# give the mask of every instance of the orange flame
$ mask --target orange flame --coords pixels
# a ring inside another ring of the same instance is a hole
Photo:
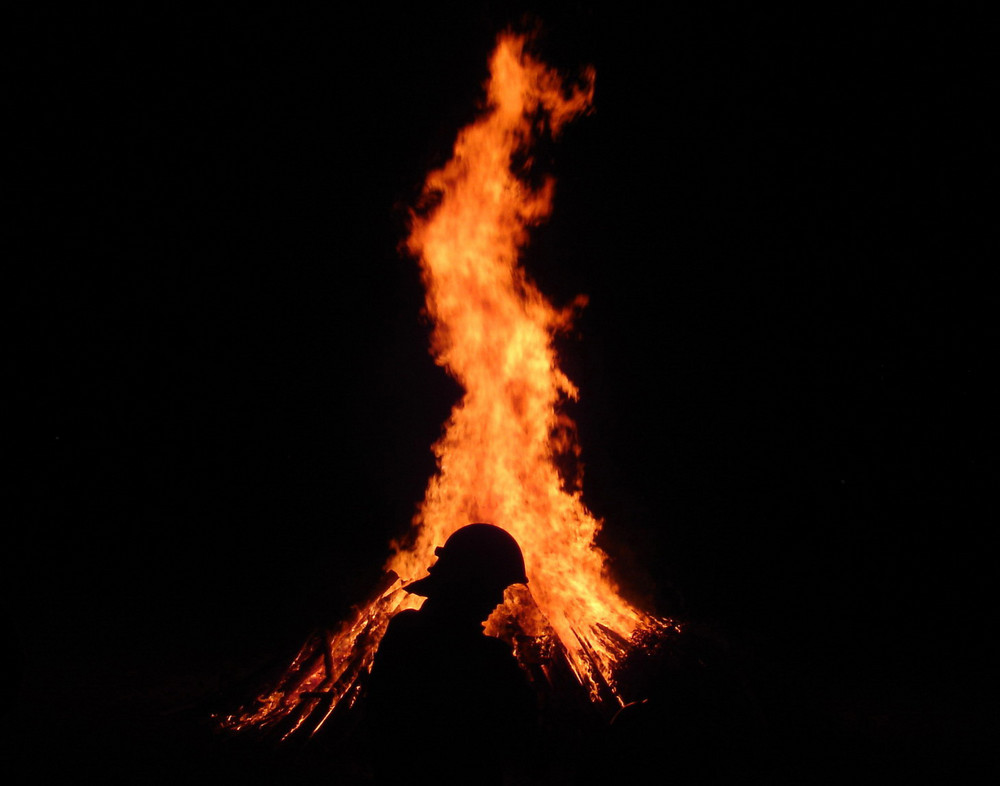
[[[523,547],[532,595],[582,675],[589,661],[582,652],[589,645],[607,678],[616,654],[596,639],[599,624],[627,639],[645,617],[621,599],[603,572],[604,556],[593,544],[600,524],[583,504],[580,491],[560,477],[554,458],[575,447],[571,421],[558,410],[563,398],[577,398],[577,389],[559,368],[552,341],[555,333],[569,327],[572,310],[554,310],[518,265],[519,250],[527,241],[527,227],[548,216],[552,208],[553,182],[533,190],[512,171],[516,157],[529,149],[543,123],[556,135],[566,122],[592,107],[594,72],[587,70],[584,84],[567,93],[559,76],[526,54],[522,37],[504,34],[492,56],[488,89],[489,112],[459,134],[451,161],[426,179],[425,194],[438,202],[427,216],[415,216],[407,248],[421,260],[428,312],[434,321],[432,352],[466,390],[435,449],[440,472],[431,480],[415,524],[419,529],[413,548],[397,551],[387,566],[403,577],[418,577],[432,560],[434,547],[460,526],[476,521],[491,522],[509,531]]]
[[[458,135],[451,161],[428,176],[423,193],[430,209],[413,213],[407,248],[420,261],[426,292],[426,309],[434,324],[431,353],[465,389],[434,449],[439,470],[429,483],[406,546],[396,543],[386,567],[393,583],[379,591],[335,637],[306,644],[281,686],[262,700],[258,711],[228,720],[232,726],[267,723],[297,710],[293,732],[322,704],[326,708],[316,729],[342,700],[355,701],[358,676],[368,669],[389,619],[398,611],[419,606],[423,599],[405,593],[401,586],[426,574],[436,548],[459,527],[480,520],[506,528],[520,543],[525,556],[530,592],[515,588],[488,621],[486,632],[500,636],[512,629],[521,635],[508,637],[521,647],[527,639],[557,647],[579,682],[595,700],[615,696],[612,670],[629,648],[629,639],[640,630],[664,629],[671,624],[637,610],[621,598],[605,572],[605,556],[593,543],[601,525],[583,503],[577,478],[561,478],[556,459],[578,454],[573,422],[559,410],[564,400],[577,398],[577,389],[559,368],[552,338],[570,325],[574,309],[587,302],[581,297],[569,309],[557,310],[545,299],[518,264],[519,252],[528,240],[527,228],[548,216],[552,207],[553,181],[534,189],[515,173],[516,160],[527,152],[541,130],[557,135],[566,122],[592,108],[594,73],[586,70],[582,84],[567,90],[558,74],[525,53],[525,38],[504,33],[491,57],[486,112]]]

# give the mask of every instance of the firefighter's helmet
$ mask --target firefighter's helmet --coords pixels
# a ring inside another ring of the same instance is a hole
[[[528,583],[523,556],[515,539],[504,530],[491,524],[476,523],[462,527],[448,537],[444,545],[434,549],[438,559],[429,569],[429,575],[405,587],[408,592],[426,597],[432,597],[444,591],[477,588],[504,589],[514,583]]]

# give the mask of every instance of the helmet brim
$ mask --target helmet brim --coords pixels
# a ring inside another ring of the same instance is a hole
[[[425,597],[430,597],[436,590],[440,589],[441,582],[435,580],[434,575],[429,575],[424,578],[411,583],[402,588],[409,593]]]
[[[437,594],[440,594],[442,589],[446,586],[446,582],[432,574],[413,582],[403,587],[406,592],[424,597],[431,597]],[[521,576],[516,580],[508,583],[504,588],[517,584],[528,584],[527,576]]]

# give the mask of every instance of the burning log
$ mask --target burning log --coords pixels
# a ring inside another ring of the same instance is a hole
[[[552,702],[571,694],[611,714],[627,702],[615,678],[616,667],[641,638],[670,636],[678,627],[634,607],[622,598],[605,570],[605,556],[594,543],[601,524],[583,504],[580,474],[562,475],[563,459],[579,454],[574,425],[561,407],[579,392],[559,367],[552,339],[569,328],[585,297],[560,310],[550,305],[517,262],[530,228],[551,212],[554,184],[550,178],[534,189],[520,175],[537,134],[557,135],[568,121],[591,110],[595,72],[589,68],[573,86],[529,54],[524,36],[501,34],[490,62],[486,108],[479,119],[459,133],[450,162],[427,176],[422,206],[412,212],[407,249],[419,262],[426,291],[426,311],[434,323],[431,354],[465,389],[434,449],[439,471],[430,480],[405,545],[394,542],[383,582],[337,631],[316,634],[307,641],[274,689],[259,698],[257,706],[223,720],[226,728],[275,730],[283,739],[299,731],[314,735],[340,706],[349,708],[357,701],[388,623],[398,612],[419,607],[421,599],[404,591],[406,584],[420,577],[448,536],[473,521],[491,522],[510,533],[523,548],[531,590],[515,584],[485,624],[485,633],[508,642],[539,693]]]

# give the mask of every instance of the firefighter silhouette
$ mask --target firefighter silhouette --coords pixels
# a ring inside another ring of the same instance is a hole
[[[457,530],[435,552],[439,559],[430,567],[428,576],[405,587],[408,591],[427,598],[420,610],[407,610],[393,617],[377,652],[368,684],[367,702],[375,746],[372,752],[376,773],[387,780],[416,775],[434,782],[491,783],[517,768],[518,759],[528,754],[535,714],[535,696],[507,643],[484,635],[482,623],[503,599],[504,590],[512,584],[527,582],[523,557],[517,542],[503,529],[479,522]]]

